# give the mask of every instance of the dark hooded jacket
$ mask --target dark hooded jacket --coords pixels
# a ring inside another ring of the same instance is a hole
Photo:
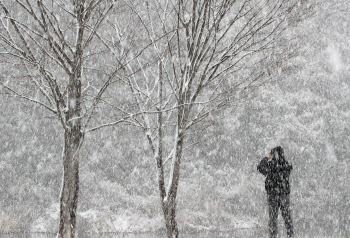
[[[269,194],[289,194],[290,192],[289,176],[292,169],[292,165],[287,162],[284,157],[277,157],[273,156],[271,160],[266,157],[264,157],[257,167],[259,172],[266,176],[265,185],[266,192]]]

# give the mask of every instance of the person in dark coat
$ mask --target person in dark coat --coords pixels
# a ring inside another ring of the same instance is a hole
[[[293,227],[290,209],[290,190],[289,177],[293,167],[284,157],[284,151],[282,147],[278,146],[271,150],[267,157],[263,158],[257,167],[258,171],[263,174],[266,178],[265,183],[265,188],[267,193],[269,209],[269,226],[270,238],[276,238],[278,232],[277,228],[278,210],[280,209],[284,219],[288,238],[293,237]]]

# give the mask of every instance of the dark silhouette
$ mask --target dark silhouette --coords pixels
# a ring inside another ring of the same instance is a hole
[[[265,185],[266,193],[267,191],[269,210],[269,219],[270,217],[269,226],[270,238],[276,238],[278,232],[277,228],[278,210],[280,209],[284,219],[288,237],[293,237],[293,227],[289,204],[290,206],[290,191],[289,176],[292,169],[292,165],[288,163],[284,156],[284,151],[282,147],[278,146],[271,150],[267,157],[263,158],[257,167],[259,172],[266,176]]]

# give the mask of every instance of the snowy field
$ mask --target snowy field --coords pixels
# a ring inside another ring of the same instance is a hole
[[[181,237],[186,238],[247,238],[257,238],[268,237],[267,233],[260,230],[248,229],[242,229],[234,232],[209,232],[181,233]],[[123,233],[125,234],[117,233],[105,233],[83,234],[78,234],[77,238],[78,237],[87,238],[164,238],[166,234],[160,233],[150,233],[147,232],[143,233]],[[0,234],[1,238],[56,238],[55,234],[49,233],[14,233],[10,234]],[[334,236],[312,235],[307,235],[296,235],[295,238],[344,238],[342,237]],[[280,232],[278,238],[285,238],[286,236],[284,232]]]

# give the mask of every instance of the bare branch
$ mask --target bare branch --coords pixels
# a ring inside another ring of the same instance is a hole
[[[50,111],[55,114],[57,114],[57,111],[50,107],[44,103],[41,102],[37,100],[21,94],[22,93],[19,93],[13,89],[9,87],[2,82],[0,80],[0,84],[5,88],[11,92],[18,97],[22,98],[31,102],[33,102],[40,105],[41,106],[42,106]]]

